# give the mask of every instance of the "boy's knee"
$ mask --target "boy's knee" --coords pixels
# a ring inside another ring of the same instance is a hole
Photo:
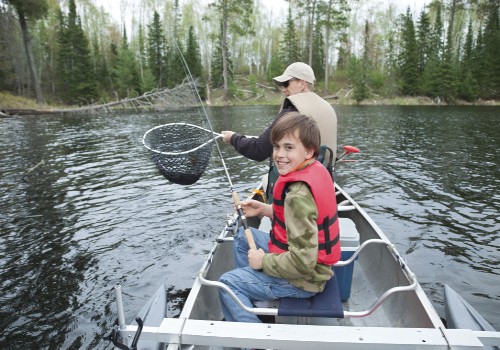
[[[234,271],[229,271],[220,276],[220,277],[218,281],[226,285],[231,285],[232,283],[233,278],[232,277],[233,274],[231,273]]]
[[[239,228],[241,229],[238,229],[237,234],[234,238],[234,240],[233,244],[237,246],[246,245],[247,243],[243,228]]]

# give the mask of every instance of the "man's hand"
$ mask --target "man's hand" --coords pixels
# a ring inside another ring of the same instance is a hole
[[[263,257],[265,256],[265,252],[261,249],[255,250],[257,249],[249,249],[248,254],[249,266],[256,270],[261,270],[263,267]]]
[[[223,136],[223,142],[226,143],[230,143],[230,140],[232,136],[235,133],[232,131],[222,131],[221,133]]]

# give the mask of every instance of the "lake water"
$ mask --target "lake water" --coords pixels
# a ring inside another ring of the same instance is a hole
[[[0,347],[11,349],[110,349],[103,339],[116,319],[113,286],[122,283],[128,323],[163,281],[169,288],[169,316],[177,316],[196,274],[232,208],[228,182],[216,148],[205,173],[195,185],[181,186],[167,182],[155,168],[141,142],[143,133],[156,125],[185,120],[198,125],[203,118],[195,113],[174,112],[162,115],[148,114],[0,118],[0,199]],[[496,329],[500,330],[500,239],[499,235],[500,181],[498,150],[500,146],[500,107],[358,107],[336,106],[339,119],[339,145],[350,144],[358,147],[362,152],[349,158],[357,161],[338,164],[336,177],[341,186],[366,210],[406,259],[439,313],[443,316],[443,284],[449,284],[476,308]],[[228,129],[255,135],[272,121],[277,110],[276,106],[208,108],[214,131]],[[257,163],[239,156],[229,145],[219,144],[234,185],[241,197],[248,195],[266,169],[267,162]]]

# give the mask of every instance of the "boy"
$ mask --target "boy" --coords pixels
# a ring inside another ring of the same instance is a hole
[[[248,200],[241,203],[246,216],[268,216],[274,220],[270,234],[256,229],[251,229],[258,250],[249,248],[241,229],[234,241],[235,269],[224,274],[219,280],[229,286],[246,306],[253,307],[251,302],[261,300],[272,300],[285,297],[308,298],[323,290],[327,280],[331,278],[333,272],[331,266],[340,259],[339,228],[334,186],[331,176],[324,166],[314,159],[320,151],[320,133],[316,122],[310,117],[294,112],[281,117],[273,127],[270,136],[273,147],[273,160],[277,166],[280,175],[274,189],[274,200],[272,205],[252,200]],[[220,289],[219,294],[224,315],[226,321],[249,322],[260,322],[258,317],[243,310],[227,293]]]

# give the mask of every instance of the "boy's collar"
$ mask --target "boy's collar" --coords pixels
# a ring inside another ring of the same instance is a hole
[[[314,158],[307,159],[303,162],[296,168],[290,173],[292,173],[297,171],[302,170],[313,163],[316,159],[313,157]]]

